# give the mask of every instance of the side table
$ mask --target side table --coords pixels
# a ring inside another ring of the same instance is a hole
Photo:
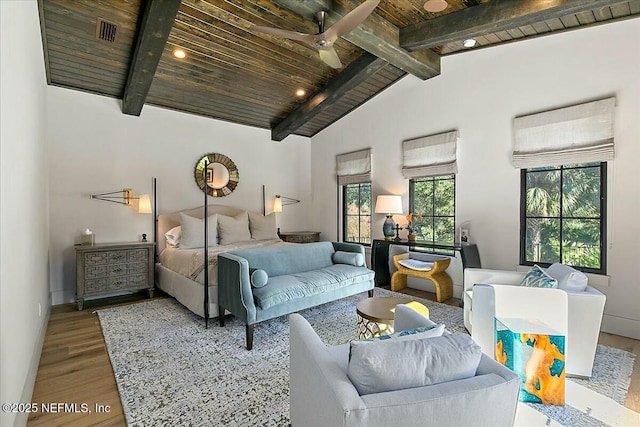
[[[357,316],[357,330],[359,339],[364,339],[393,333],[394,313],[394,309],[396,305],[409,303],[410,300],[394,297],[373,297],[362,300],[358,303],[356,308]]]
[[[278,235],[283,241],[293,243],[307,243],[318,242],[320,237],[320,232],[312,231],[302,231],[282,232],[278,228]]]

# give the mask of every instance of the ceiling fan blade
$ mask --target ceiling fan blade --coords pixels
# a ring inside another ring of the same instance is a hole
[[[333,68],[337,69],[342,67],[342,64],[335,50],[331,46],[330,48],[324,49],[319,50],[320,59]]]
[[[321,35],[327,38],[331,38],[343,36],[348,34],[364,21],[373,11],[378,5],[380,0],[366,0],[366,1],[351,11],[339,20]]]
[[[308,44],[313,45],[313,41],[316,36],[311,34],[308,34],[268,27],[261,26],[251,25],[250,30],[270,34],[281,37],[300,41],[304,42]]]

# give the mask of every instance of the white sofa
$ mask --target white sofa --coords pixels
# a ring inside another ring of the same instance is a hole
[[[563,302],[550,302],[552,294],[566,293],[567,309],[566,352],[566,372],[567,376],[586,377],[591,376],[604,308],[606,296],[594,288],[589,286],[583,291],[570,291],[555,289],[518,287],[526,272],[468,268],[464,272],[464,322],[467,329],[482,348],[485,353],[494,357],[493,343],[489,348],[488,340],[493,338],[493,319],[498,311],[504,313],[503,309],[495,307],[496,302],[487,301],[485,296],[480,300],[474,301],[474,285],[481,284],[515,286],[506,299],[502,298],[497,304],[508,304],[510,313],[520,313],[521,317],[533,317],[537,309],[542,322],[551,305],[557,306]],[[563,328],[554,320],[550,320],[550,327]],[[545,295],[549,297],[549,303],[544,307]]]
[[[488,427],[513,426],[520,384],[519,376],[482,353],[476,376],[438,384],[370,394],[360,395],[348,376],[349,343],[331,347],[326,346],[305,319],[296,313],[289,316],[290,328],[290,414],[292,427],[359,426],[374,427],[431,425],[436,426],[484,426]],[[394,326],[397,332],[422,326],[435,325],[406,306],[396,306]]]

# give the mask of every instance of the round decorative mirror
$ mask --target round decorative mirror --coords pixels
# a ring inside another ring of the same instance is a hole
[[[195,165],[194,174],[195,179],[198,186],[201,190],[205,190],[205,179],[207,192],[210,196],[217,197],[223,197],[234,191],[239,181],[239,173],[235,164],[231,159],[224,155],[219,153],[209,153],[198,160]]]

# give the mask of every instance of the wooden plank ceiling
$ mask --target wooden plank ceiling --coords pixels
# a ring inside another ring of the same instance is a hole
[[[142,115],[144,103],[271,130],[273,140],[279,141],[291,134],[311,137],[408,74],[412,74],[424,80],[440,74],[440,57],[469,50],[462,42],[472,37],[477,43],[474,49],[640,16],[640,0],[547,0],[543,1],[483,0],[448,0],[448,7],[437,14],[424,10],[424,0],[383,0],[365,22],[333,45],[345,67],[334,70],[320,60],[317,51],[301,43],[250,30],[251,24],[307,33],[318,32],[312,15],[319,10],[329,10],[328,26],[359,5],[363,0],[228,0],[38,0],[48,84],[55,85],[123,99],[123,114]],[[173,54],[176,49],[185,50],[186,58],[178,59]],[[306,95],[295,95],[300,88]]]

